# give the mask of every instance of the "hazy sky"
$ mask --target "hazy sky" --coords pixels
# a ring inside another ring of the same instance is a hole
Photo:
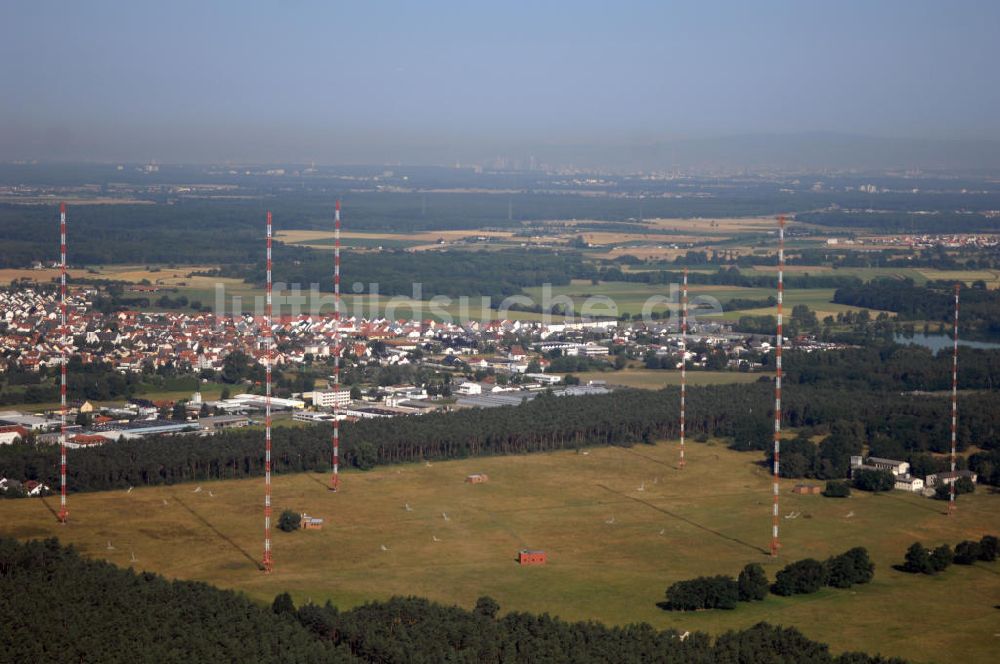
[[[87,158],[92,159],[381,161],[444,146],[487,155],[540,143],[627,144],[682,137],[710,137],[734,134],[833,131],[897,137],[1000,138],[1000,2],[852,1],[614,2],[418,1],[408,2],[210,1],[135,2],[6,0],[0,8],[0,158]]]

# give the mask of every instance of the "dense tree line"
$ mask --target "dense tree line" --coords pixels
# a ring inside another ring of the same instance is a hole
[[[833,302],[872,309],[881,309],[895,312],[900,320],[952,322],[954,313],[954,296],[951,283],[928,282],[925,286],[916,286],[912,280],[876,279],[863,284],[843,285],[835,291]],[[966,339],[970,336],[996,338],[1000,337],[1000,290],[992,289],[963,287],[960,292],[961,308],[960,319],[961,333]]]
[[[845,498],[851,496],[851,487],[847,482],[841,481],[828,481],[822,495],[833,498]]]
[[[722,311],[730,311],[771,307],[777,306],[777,299],[775,296],[771,296],[762,299],[740,298],[733,298],[721,303]]]
[[[830,211],[800,213],[795,216],[797,220],[818,225],[843,228],[872,229],[878,232],[897,233],[921,232],[957,233],[986,231],[995,232],[1000,224],[995,216],[977,213],[972,214],[965,212],[942,212],[934,215],[916,214],[904,211],[880,212]],[[959,203],[954,209],[965,207]]]
[[[901,390],[938,390],[950,385],[950,358],[912,347],[889,346],[884,348],[788,354],[784,411],[786,426],[803,429],[799,438],[784,441],[782,471],[786,477],[845,478],[850,458],[867,441],[872,455],[909,460],[916,475],[942,471],[944,461],[929,454],[950,450],[950,400]],[[576,448],[590,445],[627,444],[677,438],[678,388],[656,391],[620,390],[608,395],[580,397],[542,397],[520,406],[345,423],[342,453],[345,463],[359,468],[388,463]],[[94,450],[71,450],[69,468],[71,490],[101,490],[128,486],[262,475],[263,457],[259,431],[228,431],[211,438],[189,436],[110,443]],[[734,449],[767,451],[771,446],[772,389],[769,381],[760,384],[690,387],[687,420],[690,436],[729,438]],[[973,442],[980,448],[968,463],[985,484],[1000,481],[1000,395],[992,391],[962,394],[957,443],[961,451]],[[301,429],[275,429],[275,472],[298,472],[325,468],[329,461],[329,428],[323,425]],[[0,474],[12,478],[37,479],[53,485],[57,477],[57,457],[54,448],[14,445],[0,447]],[[994,385],[1000,373],[1000,352],[962,350],[960,389],[978,389]],[[235,354],[223,372],[225,381],[253,377],[256,367]],[[824,437],[818,446],[809,439],[818,435]]]
[[[847,389],[867,389],[889,391],[917,391],[930,392],[951,390],[952,356],[950,347],[935,354],[922,346],[882,343],[864,347],[815,353],[789,352],[786,366],[786,383],[793,386],[806,384]],[[991,390],[1000,386],[1000,352],[959,346],[959,390]]]
[[[463,296],[490,296],[498,306],[503,298],[523,292],[524,288],[543,284],[568,285],[573,278],[589,279],[597,276],[596,270],[576,252],[542,250],[452,251],[384,251],[377,253],[345,252],[342,259],[342,271],[351,281],[363,284],[365,293],[371,292],[370,284],[377,284],[378,292],[387,295],[412,296],[415,283],[420,285],[422,298],[440,295],[456,298]],[[306,293],[311,284],[317,284],[321,291],[333,291],[330,253],[311,249],[280,244],[275,247],[274,280],[288,284],[300,284]],[[264,284],[265,272],[263,260],[257,257],[250,267],[235,267],[223,271],[223,276],[235,276],[260,285]]]
[[[955,550],[954,563],[959,564],[970,565],[977,561],[990,562],[994,562],[1000,555],[1000,540],[995,536],[989,535],[985,535],[978,542],[971,540],[964,540],[956,545]]]
[[[348,651],[317,640],[297,624],[254,605],[242,595],[197,582],[169,581],[153,573],[123,570],[108,563],[84,559],[71,547],[62,547],[55,539],[24,543],[0,538],[0,621],[4,651],[0,659],[12,662],[37,661],[60,662],[143,662],[278,661],[307,663],[358,661]]]
[[[424,460],[525,453],[601,445],[628,445],[678,437],[678,389],[670,387],[658,392],[622,389],[606,395],[558,397],[545,394],[520,406],[466,410],[409,417],[357,421],[343,425],[342,459],[345,465],[358,467]],[[258,430],[227,431],[210,438],[192,435],[109,443],[96,449],[70,450],[69,483],[73,490],[101,490],[140,485],[263,475],[263,447]],[[787,389],[783,403],[786,426],[828,430],[837,421],[850,422],[882,456],[916,458],[929,451],[944,452],[950,448],[949,401],[941,398],[861,389],[828,389],[806,384]],[[769,383],[688,388],[687,426],[690,437],[729,437],[735,450],[766,450],[770,446],[773,391]],[[330,458],[328,424],[305,428],[277,428],[274,433],[274,472],[298,472],[326,468]],[[964,395],[958,434],[958,446],[963,451],[972,441],[989,452],[997,446],[1000,423],[1000,395],[988,392]],[[0,445],[0,475],[55,483],[57,476],[57,450],[50,446]]]
[[[808,558],[791,563],[777,573],[771,590],[776,594],[786,596],[798,594],[808,594],[816,592],[825,586],[840,588],[849,588],[856,584],[869,583],[874,577],[874,565],[864,547],[855,547],[844,553],[824,561]]]
[[[853,481],[853,486],[861,490],[876,493],[892,490],[895,486],[895,477],[890,471],[878,469],[857,469],[854,474]]]
[[[71,401],[94,400],[128,399],[148,392],[167,391],[197,391],[201,385],[200,378],[215,377],[209,372],[194,373],[189,367],[178,367],[169,362],[154,369],[151,363],[144,366],[141,372],[120,372],[109,362],[83,362],[79,355],[75,355],[70,358],[67,375],[67,396]],[[59,401],[58,369],[42,367],[38,372],[30,372],[34,377],[34,384],[11,382],[9,377],[16,377],[19,373],[8,370],[2,377],[8,378],[7,384],[0,392],[0,404],[53,403]],[[247,364],[247,357],[240,351],[227,356],[224,369],[219,376],[224,382],[234,383],[244,378],[263,379],[263,369],[257,364]],[[288,374],[278,373],[277,381],[282,382],[290,380]]]
[[[1000,486],[1000,447],[994,449],[981,452],[977,452],[969,456],[968,461],[968,469],[977,473],[979,482],[985,484],[990,484],[996,486]]]
[[[258,606],[241,595],[196,582],[169,581],[156,574],[117,568],[109,563],[88,560],[54,540],[23,542],[0,538],[0,623],[3,627],[5,661],[189,662],[230,661],[236,662],[430,664],[445,662],[494,663],[564,662],[577,664],[646,661],[661,661],[676,664],[800,661],[822,664],[903,664],[902,660],[852,653],[832,657],[825,645],[809,640],[796,630],[761,624],[714,638],[696,631],[681,639],[675,630],[659,631],[644,623],[612,628],[595,622],[570,623],[550,616],[513,612],[500,616],[498,603],[483,596],[472,611],[412,597],[372,603],[341,613],[332,604],[296,606],[286,593],[278,596],[270,607]]]
[[[172,263],[192,265],[250,263],[256,260],[263,234],[265,205],[274,212],[275,230],[308,229],[332,230],[332,210],[336,192],[275,189],[274,182],[254,181],[246,190],[248,200],[211,200],[172,197],[168,192],[148,190],[143,195],[155,204],[79,205],[70,208],[70,235],[89,239],[87,243],[71,243],[70,261],[75,264]],[[636,216],[636,201],[617,197],[598,197],[543,193],[520,193],[515,196],[486,193],[401,193],[356,191],[357,181],[351,181],[351,193],[344,197],[344,227],[349,230],[409,233],[414,231],[508,227],[519,228],[524,220],[553,219],[601,219],[612,226]],[[58,207],[5,204],[0,205],[0,237],[4,238],[4,251],[0,256],[0,267],[25,267],[33,261],[58,260]],[[773,214],[784,209],[788,202],[754,196],[725,199],[713,198],[647,198],[644,202],[647,214],[665,217],[737,216],[747,214]],[[188,175],[199,182],[212,179],[202,172]],[[455,173],[448,174],[449,187],[454,186]],[[508,202],[512,202],[513,214],[508,218]],[[239,183],[245,187],[249,177]]]
[[[718,575],[710,577],[698,577],[694,579],[675,582],[666,590],[666,608],[673,610],[683,610],[690,611],[702,609],[735,609],[740,596],[737,582],[732,576]]]
[[[890,248],[873,251],[869,249],[864,250],[820,248],[801,248],[786,259],[788,265],[829,266],[835,269],[858,267],[914,268],[925,267],[940,269],[985,269],[997,266],[1000,253],[994,248],[963,247],[956,250],[939,246],[920,250],[905,248]],[[774,265],[773,257],[757,255],[740,255],[737,260],[737,265],[767,265]]]

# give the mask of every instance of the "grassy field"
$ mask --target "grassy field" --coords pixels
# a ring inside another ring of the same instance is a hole
[[[505,610],[546,611],[568,619],[595,619],[610,623],[646,621],[658,627],[719,632],[764,620],[800,628],[807,636],[830,643],[834,651],[863,649],[925,661],[995,662],[1000,570],[997,563],[953,567],[936,577],[912,576],[891,569],[914,539],[933,545],[1000,531],[1000,496],[981,491],[961,499],[957,516],[945,517],[942,503],[899,493],[838,499],[790,494],[793,481],[783,481],[782,513],[801,516],[781,519],[783,551],[776,561],[765,554],[770,534],[769,475],[753,455],[734,453],[720,444],[690,444],[686,470],[676,470],[677,444],[594,449],[583,455],[567,452],[388,467],[365,473],[347,473],[340,494],[327,492],[324,477],[313,473],[276,477],[273,503],[327,519],[323,531],[274,534],[276,571],[267,577],[258,571],[262,538],[262,480],[230,481],[141,489],[70,496],[70,524],[60,527],[54,519],[55,499],[0,501],[0,534],[22,538],[58,536],[89,555],[179,578],[202,580],[241,590],[262,602],[287,589],[298,602],[331,600],[342,607],[397,594],[414,594],[469,607],[482,593],[494,596]],[[669,583],[702,574],[736,574],[745,563],[762,562],[771,577],[785,563],[808,556],[823,558],[857,545],[868,546],[878,567],[874,583],[849,590],[826,589],[811,596],[769,599],[733,610],[670,614],[656,607]],[[521,569],[512,559],[521,547],[545,548],[551,560],[547,566]],[[488,473],[489,484],[467,485],[462,479],[471,472]]]
[[[680,371],[636,369],[626,369],[612,372],[586,372],[574,374],[583,384],[590,380],[606,381],[610,385],[618,385],[642,389],[657,390],[669,385],[680,385]],[[688,385],[741,384],[755,382],[763,376],[773,376],[769,372],[747,373],[724,371],[696,371],[688,370],[687,375]]]
[[[618,313],[640,314],[648,300],[656,298],[651,310],[662,312],[667,310],[672,294],[679,306],[680,293],[679,284],[672,290],[670,285],[656,285],[626,282],[602,282],[596,285],[586,280],[575,280],[570,285],[550,288],[551,298],[565,296],[572,299],[576,313],[580,315],[589,298],[594,312],[602,314],[609,310],[604,297],[614,302]],[[732,286],[690,285],[689,290],[689,300],[693,306],[721,304],[731,299],[745,299],[762,300],[776,295],[776,290],[769,288],[748,288]],[[819,318],[845,311],[860,311],[862,308],[832,303],[834,289],[785,289],[785,305],[789,311],[795,304],[804,304],[816,312]],[[744,315],[755,315],[776,314],[776,308],[738,310],[724,313],[723,318],[734,319]],[[535,302],[543,303],[543,289],[539,287],[524,289]],[[694,311],[696,316],[709,316],[707,312]]]
[[[918,270],[925,280],[936,280],[961,281],[967,285],[971,286],[972,282],[979,280],[984,281],[990,289],[1000,287],[1000,271],[994,270],[945,270],[927,269],[923,268]]]

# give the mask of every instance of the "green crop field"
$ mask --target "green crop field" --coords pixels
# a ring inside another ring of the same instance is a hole
[[[953,566],[936,577],[910,575],[891,569],[914,539],[931,546],[1000,531],[1000,497],[980,488],[975,495],[961,497],[956,516],[945,516],[942,503],[897,492],[838,499],[790,494],[794,481],[782,481],[782,552],[776,561],[765,555],[770,535],[770,479],[757,454],[732,453],[721,444],[689,444],[687,469],[676,469],[677,444],[478,459],[380,468],[367,473],[346,473],[341,493],[330,493],[321,474],[276,476],[273,504],[327,519],[323,531],[274,532],[275,573],[266,576],[257,569],[262,547],[262,480],[228,481],[77,495],[70,495],[70,523],[60,527],[54,517],[57,498],[0,501],[0,534],[22,538],[57,536],[92,556],[179,578],[202,580],[243,591],[262,602],[287,589],[298,602],[331,600],[342,607],[397,594],[414,594],[469,607],[482,593],[494,596],[505,610],[546,611],[568,619],[594,619],[617,624],[643,620],[659,627],[718,632],[763,621],[799,627],[808,636],[831,644],[833,651],[864,650],[921,661],[992,662],[996,656],[1000,563]],[[785,563],[809,556],[823,558],[857,545],[868,546],[877,565],[875,582],[848,590],[826,589],[816,594],[740,605],[735,611],[665,612],[655,606],[671,582],[704,574],[736,574],[745,563],[762,562],[771,577]],[[512,559],[521,547],[545,549],[550,557],[546,567],[520,568]],[[469,472],[487,472],[491,481],[475,486],[462,481]]]

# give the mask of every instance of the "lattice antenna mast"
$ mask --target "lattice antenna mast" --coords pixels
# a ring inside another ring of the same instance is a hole
[[[266,214],[266,293],[265,316],[263,331],[265,346],[265,462],[264,540],[263,567],[264,573],[271,573],[273,566],[271,543],[271,461],[272,457],[271,418],[273,345],[272,314],[272,214],[269,210]]]
[[[342,342],[340,330],[341,323],[340,266],[340,238],[341,222],[340,213],[341,205],[338,199],[335,204],[334,223],[334,272],[333,276],[334,288],[334,369],[333,380],[334,400],[333,411],[334,417],[332,439],[332,475],[329,489],[335,492],[339,490],[339,453],[340,431],[340,369],[342,349]]]
[[[953,514],[956,509],[956,487],[957,477],[955,476],[956,468],[957,417],[957,381],[958,359],[958,333],[959,299],[960,285],[956,284],[954,290],[953,350],[951,406],[951,442],[950,465],[952,477],[949,495],[949,514]]]
[[[775,380],[773,474],[772,490],[773,494],[771,556],[777,556],[780,545],[779,538],[779,471],[781,420],[782,416],[781,403],[782,370],[783,328],[783,280],[784,258],[784,236],[785,220],[784,216],[778,216],[779,236],[777,284],[777,318],[776,341],[776,375]]]
[[[679,423],[680,433],[679,467],[683,469],[686,463],[685,458],[686,405],[686,364],[687,346],[686,342],[687,330],[688,287],[688,269],[685,265],[683,272],[681,303],[681,341],[680,345],[682,358],[681,367],[680,408],[680,419]]]
[[[61,202],[60,207],[60,359],[61,382],[60,387],[60,510],[58,514],[58,520],[65,524],[68,518],[67,499],[67,446],[66,442],[67,422],[67,366],[68,362],[67,289],[67,227],[66,204]]]

